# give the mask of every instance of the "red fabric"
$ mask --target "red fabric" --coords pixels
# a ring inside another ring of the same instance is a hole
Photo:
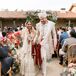
[[[21,32],[19,31],[18,31],[14,33],[14,35],[17,39],[15,44],[18,46],[20,45],[20,40],[19,42],[18,35],[19,37]]]
[[[32,55],[34,59],[35,64],[41,66],[42,62],[41,55],[41,45],[39,44],[34,44],[36,45],[32,45]]]
[[[20,41],[18,39],[15,44],[17,46],[19,46],[20,45]]]
[[[20,36],[20,33],[22,32],[18,31],[13,34],[16,36]]]
[[[12,34],[14,33],[9,33],[8,36],[9,40],[12,41]]]
[[[6,41],[6,37],[2,37],[1,40],[3,42],[5,42]]]

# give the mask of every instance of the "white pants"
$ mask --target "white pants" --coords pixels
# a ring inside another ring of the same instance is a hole
[[[47,60],[51,59],[51,55],[52,57],[50,46],[47,44],[43,45],[41,45],[41,52],[42,64],[42,71],[44,75],[45,76],[46,76],[47,72],[46,74],[47,68]]]
[[[41,51],[42,63],[42,72],[44,76],[46,76],[46,50],[44,46],[41,47]]]

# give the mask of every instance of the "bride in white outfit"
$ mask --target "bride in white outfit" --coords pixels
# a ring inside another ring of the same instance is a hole
[[[18,52],[19,59],[21,60],[20,72],[22,76],[35,76],[35,70],[34,61],[32,57],[32,52],[31,54],[32,50],[31,51],[32,47],[33,41],[34,40],[36,33],[35,29],[32,27],[32,24],[29,20],[27,23],[26,21],[26,25],[25,29],[23,29],[21,34],[23,42],[23,46],[22,47]]]

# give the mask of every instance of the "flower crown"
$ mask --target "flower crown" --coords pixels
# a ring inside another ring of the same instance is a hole
[[[27,16],[26,21],[26,23],[30,21],[31,22],[34,20],[29,16]]]

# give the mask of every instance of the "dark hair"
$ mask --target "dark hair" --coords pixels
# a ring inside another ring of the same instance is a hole
[[[34,25],[32,21],[26,21],[25,24],[27,25],[29,22],[33,25],[32,26]]]
[[[61,25],[59,28],[60,29],[62,29]]]
[[[5,37],[6,36],[6,32],[2,32],[2,36]]]
[[[72,37],[76,38],[76,32],[75,31],[71,31],[70,33],[71,37]]]
[[[15,31],[18,31],[17,27],[16,29],[15,27]]]
[[[62,29],[65,33],[66,29],[64,26]]]
[[[24,29],[20,27],[20,30]]]

